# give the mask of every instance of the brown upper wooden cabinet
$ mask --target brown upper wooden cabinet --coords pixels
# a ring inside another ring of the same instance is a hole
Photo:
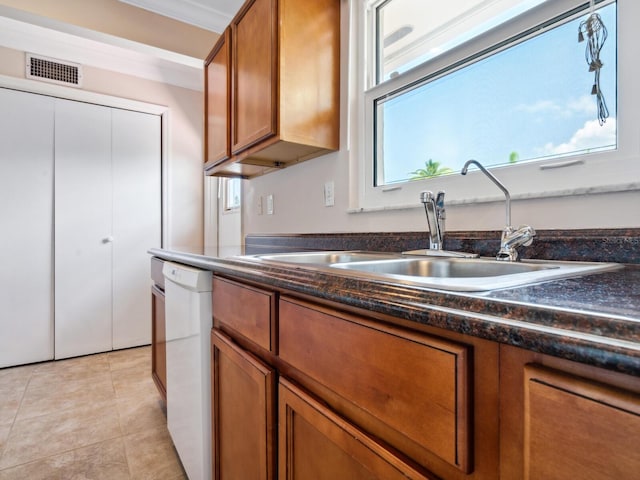
[[[230,102],[230,72],[229,68],[230,50],[230,32],[227,28],[206,60],[205,77],[205,116],[206,120],[205,125],[206,136],[205,145],[205,160],[208,165],[216,165],[229,159],[231,155],[230,144],[229,116]]]
[[[205,173],[212,175],[252,177],[339,149],[340,26],[340,0],[317,0],[310,2],[295,0],[247,0],[207,58],[205,83],[206,153]]]

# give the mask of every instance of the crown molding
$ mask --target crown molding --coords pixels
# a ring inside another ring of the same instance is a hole
[[[83,28],[74,26],[0,5],[0,46],[121,73],[172,85],[199,91],[203,91],[203,64],[202,60]]]
[[[137,7],[186,23],[221,34],[229,24],[242,3],[242,0],[217,0],[217,4],[223,5],[224,9],[210,7],[201,2],[189,0],[118,0],[121,2]]]

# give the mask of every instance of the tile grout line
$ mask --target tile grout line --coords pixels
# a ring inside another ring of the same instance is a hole
[[[28,378],[23,389],[19,404],[14,413],[4,444],[0,453],[0,466],[2,463],[3,458],[13,430],[21,407],[23,402],[26,395],[27,390],[30,383],[33,375],[37,368],[37,367],[32,368],[29,372]],[[0,468],[0,472],[5,469]]]

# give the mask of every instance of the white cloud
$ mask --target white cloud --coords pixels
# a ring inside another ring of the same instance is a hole
[[[572,99],[567,102],[567,109],[574,113],[581,113],[592,114],[597,111],[596,97],[591,95],[584,95],[576,99]]]
[[[604,146],[615,145],[616,141],[616,118],[610,118],[601,126],[597,120],[592,120],[585,122],[584,126],[575,132],[567,142],[556,145],[549,143],[544,146],[543,151],[545,155],[557,155],[600,148]]]
[[[540,100],[536,102],[528,104],[521,104],[517,106],[517,110],[533,114],[560,114],[564,116],[568,116],[574,114],[594,114],[596,111],[596,104],[595,97],[590,95],[584,95],[578,98],[572,98],[563,103],[559,103],[549,100]]]

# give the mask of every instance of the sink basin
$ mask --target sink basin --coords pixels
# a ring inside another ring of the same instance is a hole
[[[303,252],[261,255],[254,256],[261,260],[277,262],[325,265],[367,261],[376,261],[386,259],[402,258],[401,254],[381,252],[351,251],[318,251],[314,252]]]
[[[558,269],[560,266],[549,266],[524,263],[514,263],[488,260],[440,259],[426,259],[405,258],[401,259],[374,261],[355,262],[338,265],[334,267],[362,271],[396,275],[427,277],[450,278],[486,277],[509,275],[545,270]]]
[[[287,264],[297,264],[312,269],[339,272],[361,278],[383,280],[453,291],[485,291],[522,286],[545,281],[580,276],[623,267],[619,264],[609,263],[526,260],[518,262],[506,262],[488,258],[468,258],[432,257],[384,252],[350,251],[315,251],[277,254],[264,254],[245,257],[254,260]]]
[[[459,291],[481,291],[520,286],[555,279],[579,276],[602,271],[620,268],[619,264],[609,263],[542,261],[531,260],[519,262],[506,262],[483,258],[406,258],[356,262],[330,265],[334,268],[353,271],[368,277],[384,277],[407,283],[417,284],[441,289]]]

